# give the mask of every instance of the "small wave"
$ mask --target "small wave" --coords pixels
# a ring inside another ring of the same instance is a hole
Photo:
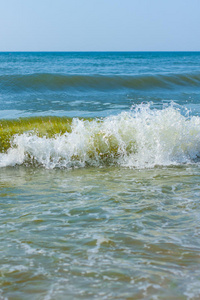
[[[76,89],[87,90],[91,89],[98,90],[127,89],[137,90],[156,89],[154,88],[169,89],[179,87],[200,87],[200,74],[183,74],[151,75],[124,76],[120,75],[109,76],[107,75],[67,75],[61,74],[39,73],[34,74],[22,75],[8,75],[0,76],[0,85],[1,91],[8,91],[17,92],[29,90],[39,91],[52,90],[59,90]]]
[[[170,106],[161,110],[151,109],[150,104],[137,106],[134,110],[128,112],[124,112],[116,116],[111,116],[102,120],[66,119],[59,118],[57,121],[62,123],[62,132],[58,133],[59,130],[53,126],[61,126],[55,122],[52,126],[53,132],[45,134],[41,127],[35,126],[35,130],[27,131],[21,133],[22,126],[18,134],[14,134],[10,140],[10,145],[7,150],[0,154],[0,167],[20,165],[21,164],[42,166],[46,168],[64,168],[94,166],[115,165],[136,168],[152,168],[156,166],[166,166],[198,162],[200,155],[200,118],[196,116],[189,117],[182,115],[179,109]],[[7,131],[1,131],[1,136]],[[29,123],[29,119],[24,123]],[[50,118],[47,122],[51,122]]]

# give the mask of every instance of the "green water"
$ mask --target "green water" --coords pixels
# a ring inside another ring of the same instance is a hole
[[[13,168],[2,168],[0,175],[0,245],[1,249],[0,256],[0,299],[18,300],[33,299],[144,299],[199,299],[200,261],[200,244],[199,240],[200,230],[200,204],[199,169],[197,165],[138,170],[114,167],[100,168],[91,168],[64,170],[60,169],[48,170],[40,168],[27,168],[22,166]]]
[[[71,125],[72,119],[64,117],[51,117],[45,116],[47,117],[40,117],[24,118],[9,120],[0,120],[0,152],[5,152],[11,147],[14,135],[18,135],[22,134],[26,132],[30,132],[40,137],[45,136],[49,138],[53,137],[57,134],[61,135],[66,132],[71,132]]]

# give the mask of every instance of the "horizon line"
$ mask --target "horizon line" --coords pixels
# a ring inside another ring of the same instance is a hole
[[[200,50],[10,50],[12,51],[8,50],[4,51],[0,50],[0,53],[136,53],[140,52],[147,53],[156,53],[163,52],[167,53],[178,52],[186,53],[184,52],[200,52]]]

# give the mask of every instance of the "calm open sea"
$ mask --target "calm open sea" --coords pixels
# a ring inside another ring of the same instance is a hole
[[[0,53],[0,300],[116,299],[175,299],[179,300],[200,299],[200,52],[146,52],[102,53]]]

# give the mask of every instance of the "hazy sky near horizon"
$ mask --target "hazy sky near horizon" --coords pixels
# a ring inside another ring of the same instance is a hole
[[[0,9],[0,51],[200,51],[200,0],[1,0]]]

